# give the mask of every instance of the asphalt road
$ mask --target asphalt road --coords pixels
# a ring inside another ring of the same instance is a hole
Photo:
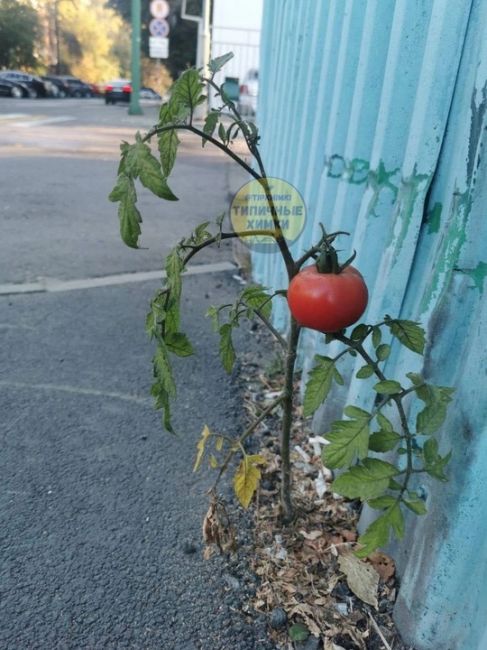
[[[231,271],[215,273],[208,266],[185,280],[185,327],[199,354],[177,364],[178,397],[174,409],[178,438],[163,432],[148,395],[151,378],[151,345],[142,329],[148,302],[160,281],[117,282],[117,273],[157,271],[168,248],[200,221],[215,216],[225,208],[229,191],[227,163],[217,154],[187,138],[172,184],[181,202],[164,204],[146,194],[141,199],[146,249],[132,252],[119,241],[116,208],[105,199],[116,175],[118,141],[151,124],[157,108],[147,105],[144,117],[128,118],[125,106],[105,107],[100,100],[0,100],[0,281],[4,294],[0,296],[0,648],[8,650],[121,648],[171,650],[268,648],[262,628],[246,622],[238,608],[241,593],[226,594],[223,563],[218,559],[203,561],[199,539],[209,475],[191,473],[195,444],[203,424],[231,434],[239,430],[238,388],[221,369],[210,327],[203,315],[209,304],[227,301],[236,289]],[[59,290],[24,294],[25,287],[44,278]],[[206,253],[199,262],[230,260],[230,250]],[[116,279],[103,287],[106,276]]]

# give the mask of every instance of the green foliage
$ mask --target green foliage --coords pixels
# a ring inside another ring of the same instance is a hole
[[[418,323],[408,320],[404,320],[392,319],[386,316],[385,323],[389,328],[392,335],[397,338],[400,342],[402,344],[414,352],[423,355],[425,343],[425,335],[424,331]]]
[[[116,184],[109,196],[109,199],[114,202],[119,202],[118,214],[120,225],[120,234],[122,239],[127,246],[134,248],[138,248],[138,239],[141,233],[140,223],[142,222],[142,218],[136,206],[137,196],[133,179],[128,176],[124,173],[118,176]]]
[[[323,454],[323,462],[330,469],[346,467],[350,467],[355,460],[362,460],[367,456],[369,439],[369,427],[371,416],[368,412],[365,416],[356,415],[354,419],[337,421],[333,422],[330,432],[324,435],[330,443],[324,447]]]
[[[425,332],[417,322],[386,317],[383,322],[375,325],[357,324],[347,339],[345,331],[325,336],[326,343],[341,343],[345,346],[335,357],[316,355],[305,389],[303,411],[305,416],[312,416],[328,396],[334,383],[341,385],[345,382],[338,368],[339,359],[359,356],[363,361],[355,376],[358,380],[375,377],[373,406],[370,411],[355,405],[347,405],[343,411],[343,418],[332,423],[321,455],[327,468],[344,470],[333,481],[333,491],[351,499],[360,499],[380,514],[360,538],[358,555],[364,557],[379,547],[387,544],[392,533],[401,538],[404,532],[404,508],[420,516],[426,513],[426,504],[411,488],[410,483],[417,473],[426,473],[440,481],[446,481],[445,470],[452,454],[440,455],[437,440],[431,437],[443,425],[453,389],[426,383],[421,375],[413,373],[406,374],[412,385],[405,389],[399,380],[386,376],[386,361],[391,355],[391,340],[418,354],[423,354],[426,340]],[[209,82],[219,94],[224,105],[207,116],[202,129],[192,124],[194,109],[205,100],[204,88],[206,81],[196,69],[187,69],[173,86],[169,101],[161,107],[158,125],[144,137],[137,133],[134,144],[123,143],[117,181],[109,199],[119,203],[120,234],[127,245],[137,248],[141,219],[137,207],[136,180],[159,197],[168,200],[177,200],[166,183],[174,167],[180,141],[176,131],[182,128],[198,133],[205,143],[217,133],[220,148],[226,149],[241,131],[251,154],[255,155],[261,168],[257,147],[259,134],[255,125],[242,119],[229,97],[213,81],[214,76],[231,57],[230,53],[212,61],[209,66],[211,78]],[[221,244],[224,217],[223,213],[216,221],[216,229],[207,221],[200,224],[172,250],[165,260],[165,285],[154,295],[146,321],[146,330],[156,346],[153,362],[154,382],[151,390],[157,408],[162,410],[165,427],[172,432],[170,402],[177,390],[171,366],[172,356],[187,357],[194,353],[192,344],[181,330],[180,308],[182,289],[182,275],[189,260],[202,248],[210,244]],[[234,478],[235,493],[243,507],[248,507],[260,481],[263,456],[246,454],[242,442],[269,413],[266,407],[253,425],[236,440],[213,433],[205,426],[197,446],[195,470],[200,466],[210,439],[214,441],[212,452],[206,455],[211,467],[223,472],[236,452],[241,453],[241,460]],[[269,294],[266,288],[257,284],[244,287],[233,303],[209,308],[207,313],[219,338],[219,350],[224,370],[231,372],[237,360],[232,335],[243,319],[259,318],[267,324],[272,315],[272,299],[285,291]],[[411,430],[403,399],[418,398],[424,405],[416,416],[416,430]],[[160,160],[154,156],[148,143],[152,136],[157,136]],[[224,106],[233,117],[225,127],[220,119]],[[271,410],[284,402],[282,395],[271,406]],[[225,441],[227,441],[227,457],[220,457]],[[387,461],[373,455],[388,453]],[[385,417],[390,409],[395,409],[395,416]],[[384,326],[389,342],[383,341]]]
[[[305,390],[303,405],[303,412],[305,416],[309,416],[313,414],[325,400],[331,388],[334,379],[340,383],[341,375],[337,374],[334,360],[320,355],[315,355],[315,364],[309,375]]]
[[[380,547],[384,547],[388,544],[391,532],[395,534],[398,539],[402,539],[404,532],[404,518],[400,506],[399,501],[394,501],[393,505],[390,505],[368,528],[364,534],[360,536],[358,541],[362,547],[355,553],[359,557],[366,557]]]
[[[231,60],[234,56],[233,52],[228,52],[228,53],[210,60],[208,67],[212,77],[223,68],[226,63]]]
[[[389,479],[399,474],[399,470],[393,465],[389,463],[378,459],[370,458],[365,458],[361,464],[353,466],[350,470],[340,475],[333,483],[332,487],[334,491],[346,497],[354,499],[359,498],[363,500],[373,499],[382,495],[389,486]]]
[[[0,68],[19,68],[35,66],[37,62],[35,54],[35,45],[38,40],[40,29],[37,13],[29,3],[17,0],[1,0],[0,5]]]

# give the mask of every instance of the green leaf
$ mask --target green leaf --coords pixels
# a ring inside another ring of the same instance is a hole
[[[448,404],[451,402],[454,389],[447,387],[436,386],[425,384],[416,388],[416,394],[425,404],[424,409],[418,414],[416,422],[417,432],[429,435],[435,433],[442,425],[446,417]]]
[[[191,344],[189,340],[185,334],[180,332],[171,332],[173,333],[168,333],[164,340],[168,350],[173,353],[180,357],[185,357],[194,354],[194,351]]]
[[[361,418],[354,420],[342,420],[333,422],[331,431],[324,436],[330,443],[323,448],[322,457],[324,465],[331,469],[335,468],[348,467],[354,463],[357,459],[361,460],[367,456],[369,435],[369,420],[365,418]]]
[[[344,380],[342,376],[336,367],[335,365],[333,373],[333,377],[336,383],[339,385],[343,386],[344,384]]]
[[[168,297],[166,305],[167,314],[165,324],[166,322],[167,333],[172,332],[178,332],[180,323],[180,302],[182,290],[182,279],[181,275],[184,267],[183,262],[180,256],[180,250],[177,246],[169,254],[166,259],[165,265],[166,277],[166,287],[168,291]]]
[[[167,178],[171,172],[174,166],[180,141],[176,130],[167,130],[169,131],[164,131],[158,134],[158,145],[163,175]]]
[[[398,498],[386,494],[369,500],[367,502],[368,505],[374,509],[382,510],[390,507],[394,505]]]
[[[153,359],[154,369],[154,375],[160,384],[165,390],[169,396],[175,396],[176,392],[176,388],[173,377],[172,371],[167,353],[167,349],[164,343],[160,339]]]
[[[381,341],[382,335],[380,328],[378,326],[374,326],[372,332],[372,343],[374,347],[375,348],[376,348],[380,345]]]
[[[163,410],[163,424],[165,429],[169,432],[174,434],[175,432],[172,426],[169,395],[161,384],[157,381],[151,386],[151,394],[155,399],[155,408]]]
[[[378,361],[383,361],[387,359],[390,355],[391,349],[390,345],[386,344],[382,344],[377,347],[376,353]]]
[[[138,178],[145,187],[161,198],[172,201],[178,200],[169,188],[165,179],[162,173],[161,165],[152,153],[150,147],[140,139],[140,134],[135,144],[129,146],[126,156],[125,167],[127,174],[133,179]]]
[[[376,416],[378,423],[383,431],[389,431],[393,432],[394,428],[392,424],[388,419],[386,416],[385,416],[380,412],[378,412]]]
[[[360,536],[358,542],[363,546],[360,550],[356,551],[356,555],[363,558],[366,557],[380,547],[384,547],[388,544],[391,530],[400,539],[404,536],[404,518],[398,502],[397,502],[389,508],[368,527],[364,534]]]
[[[393,336],[397,338],[400,342],[402,344],[414,352],[423,355],[425,343],[425,333],[422,327],[416,322],[408,320],[402,320],[386,318],[386,324],[389,328]]]
[[[160,329],[160,325],[164,322],[166,315],[167,291],[158,291],[156,295],[150,304],[150,310],[147,315],[145,328],[148,335],[152,338],[158,334]]]
[[[127,246],[134,248],[138,248],[138,239],[141,233],[140,223],[142,222],[142,218],[136,206],[137,196],[133,180],[124,174],[122,179],[120,175],[115,187],[110,196],[112,200],[116,200],[120,201],[118,211],[120,226],[120,234],[122,239]]]
[[[270,299],[270,295],[266,293],[265,288],[260,285],[252,285],[245,288],[240,295],[239,300],[251,308],[250,312],[246,315],[251,318],[253,315],[252,310],[257,310],[261,311],[264,317],[268,319],[271,317],[272,309],[272,303]]]
[[[211,137],[215,130],[217,124],[221,114],[217,111],[211,111],[207,116],[203,128],[203,132],[207,135]],[[207,140],[203,139],[202,145],[205,146]]]
[[[328,357],[324,357],[320,355],[315,355],[315,365],[309,373],[305,389],[303,404],[303,412],[305,417],[312,415],[325,400],[331,388],[335,368],[334,361]]]
[[[425,443],[423,447],[424,469],[432,477],[444,482],[448,480],[448,479],[444,472],[446,465],[450,462],[451,456],[451,450],[446,456],[442,457],[438,452],[438,443],[436,439],[430,438]]]
[[[116,184],[110,193],[108,198],[111,202],[115,202],[122,201],[126,195],[130,190],[131,179],[124,173],[120,173],[117,178]]]
[[[227,133],[222,123],[221,122],[218,129],[218,133],[219,137],[224,144],[228,143],[227,142]]]
[[[211,60],[208,64],[208,67],[211,74],[214,75],[223,68],[226,63],[231,60],[234,56],[233,52],[229,52],[224,54]]]
[[[370,421],[372,417],[369,412],[356,406],[352,405],[349,405],[344,408],[343,413],[348,417],[356,419],[364,418]]]
[[[350,470],[342,474],[333,482],[332,487],[333,491],[337,493],[352,499],[359,498],[362,500],[372,499],[381,495],[387,490],[390,478],[399,474],[399,471],[394,465],[378,459],[370,458],[365,458],[361,464],[350,468]]]
[[[201,80],[199,73],[195,68],[185,70],[172,87],[171,95],[173,100],[182,106],[188,108],[192,112],[194,111],[195,107],[202,103],[206,98],[202,93],[204,86]]]
[[[401,392],[402,388],[400,383],[396,381],[392,380],[385,380],[379,382],[372,387],[377,393],[388,395],[397,394]]]
[[[309,636],[309,631],[307,627],[303,624],[299,623],[294,623],[296,624],[291,625],[289,629],[289,635],[292,641],[298,642],[305,641]]]
[[[418,515],[423,515],[427,514],[427,510],[425,502],[421,499],[417,498],[413,499],[409,499],[403,498],[403,503],[413,512]]]
[[[354,341],[363,341],[367,336],[369,332],[369,328],[367,325],[363,324],[359,324],[352,330],[351,335],[351,339]]]
[[[401,440],[401,436],[393,431],[382,430],[377,432],[372,433],[369,440],[369,447],[371,451],[382,453],[389,451],[395,448],[400,441]]]
[[[357,379],[365,379],[371,377],[374,373],[374,368],[369,365],[365,365],[360,368],[356,374]]]
[[[220,338],[220,355],[224,369],[229,373],[232,371],[236,357],[232,339],[232,325],[229,323],[225,323],[219,328]]]

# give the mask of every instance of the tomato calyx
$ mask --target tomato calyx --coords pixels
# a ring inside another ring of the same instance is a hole
[[[334,248],[333,243],[334,239],[340,234],[349,234],[342,232],[338,232],[331,235],[327,235],[322,225],[320,224],[323,231],[323,235],[319,254],[316,260],[316,267],[319,273],[331,274],[339,274],[352,263],[356,256],[356,251],[342,264],[339,263],[337,250]]]

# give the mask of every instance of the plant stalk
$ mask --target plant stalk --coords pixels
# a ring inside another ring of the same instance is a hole
[[[293,416],[294,371],[297,353],[297,349],[300,332],[300,328],[295,319],[291,317],[291,324],[286,357],[285,372],[285,383],[283,397],[283,414],[281,436],[281,502],[282,516],[284,523],[290,523],[294,517],[294,511],[291,496],[291,492],[292,480],[290,458],[291,432]]]

